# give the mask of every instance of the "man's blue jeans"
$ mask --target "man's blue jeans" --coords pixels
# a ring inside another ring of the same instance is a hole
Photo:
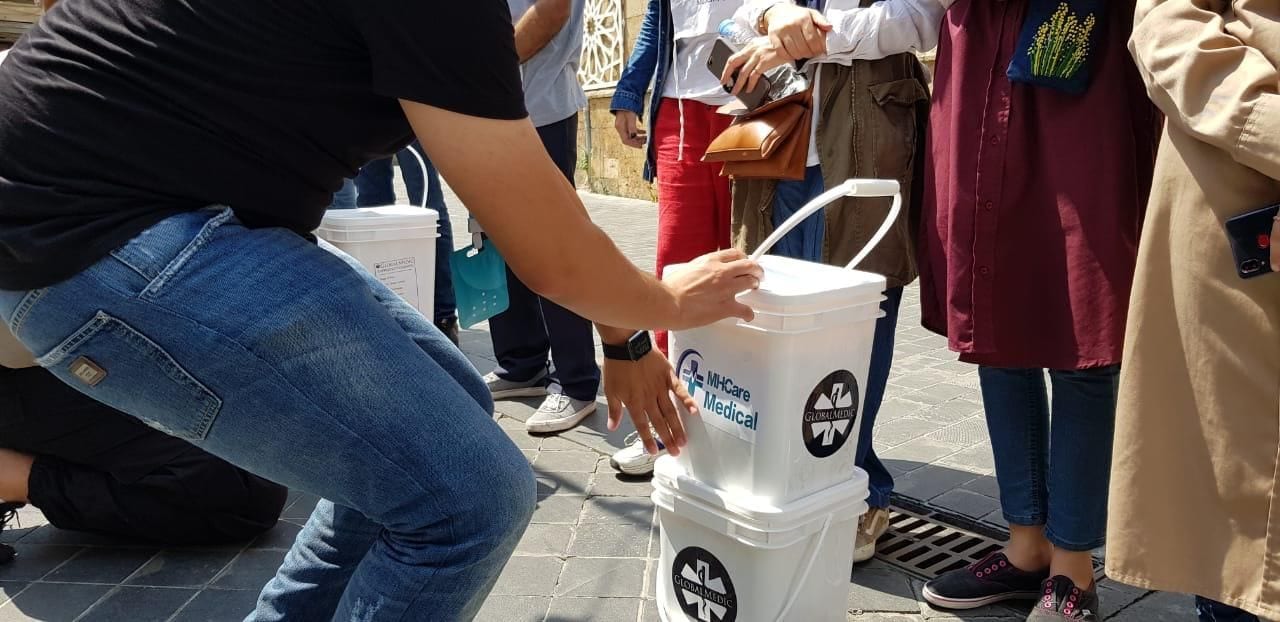
[[[1259,622],[1259,618],[1253,614],[1226,604],[1198,596],[1195,600],[1199,622]]]
[[[864,407],[859,439],[856,451],[856,466],[868,472],[870,489],[868,503],[871,508],[888,508],[894,487],[893,477],[874,450],[873,443],[875,421],[884,397],[893,360],[896,329],[903,287],[887,289],[881,307],[886,315],[877,320],[864,401]],[[772,223],[777,228],[807,203],[825,191],[820,166],[807,168],[805,181],[782,181],[777,184],[773,206]],[[772,250],[774,254],[821,263],[825,220],[821,211],[804,220],[800,226],[784,237]]]
[[[434,320],[439,322],[451,319],[457,316],[456,296],[453,288],[451,266],[448,259],[454,250],[453,232],[441,181],[437,171],[419,142],[415,140],[410,146],[422,156],[426,171],[421,170],[417,160],[406,147],[396,155],[405,185],[409,204],[421,207],[425,187],[427,207],[436,211],[439,216],[439,236],[436,247],[434,301]],[[345,207],[375,207],[395,204],[394,177],[391,158],[383,158],[366,163],[355,180],[350,205],[339,205],[339,199],[347,200],[343,192],[336,194],[333,209]]]
[[[570,398],[588,401],[595,401],[600,386],[601,372],[595,358],[593,326],[590,321],[530,290],[508,266],[507,277],[510,304],[508,310],[490,319],[491,340],[498,363],[495,373],[503,379],[519,382],[531,380],[548,368],[548,357],[554,365],[550,377],[552,382],[551,391],[561,391]],[[536,128],[541,140],[552,160],[572,184],[576,162],[578,118],[576,114],[567,119]]]
[[[520,538],[535,505],[536,487],[527,460],[492,419],[492,402],[484,382],[461,352],[423,317],[349,258],[284,229],[245,229],[228,209],[207,209],[174,216],[154,226],[79,275],[49,288],[23,292],[0,291],[0,316],[53,374],[81,392],[263,477],[323,498],[248,620],[464,620],[475,615]]]
[[[1044,526],[1046,538],[1057,547],[1069,551],[1089,551],[1104,545],[1119,365],[1076,371],[1049,370],[1052,386],[1052,417],[1043,369],[1002,369],[980,366],[979,373],[988,429],[991,439],[1004,518],[1012,525]]]

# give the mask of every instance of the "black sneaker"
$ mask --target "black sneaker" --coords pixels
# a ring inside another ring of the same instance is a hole
[[[437,321],[436,326],[455,346],[459,346],[459,327],[457,317],[453,317],[446,319]]]
[[[1027,622],[1055,622],[1066,620],[1088,622],[1096,622],[1101,619],[1100,602],[1096,588],[1084,590],[1077,587],[1068,577],[1056,576],[1045,581],[1041,589],[1039,602],[1027,618]]]
[[[0,533],[11,522],[15,521],[17,517],[17,510],[25,506],[25,504],[17,503],[0,503]],[[0,565],[7,564],[13,561],[16,556],[16,550],[11,546],[7,544],[0,544]]]
[[[1040,587],[1048,576],[1048,569],[1031,573],[1016,568],[1003,553],[996,552],[969,567],[945,573],[927,583],[923,589],[923,597],[931,604],[940,608],[965,610],[981,607],[1008,600],[1033,600],[1040,597]]]

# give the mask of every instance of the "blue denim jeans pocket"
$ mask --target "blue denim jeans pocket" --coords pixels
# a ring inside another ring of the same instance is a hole
[[[147,423],[170,435],[190,441],[204,440],[220,411],[223,402],[152,340],[126,323],[104,312],[99,312],[96,316],[51,352],[40,358],[37,362],[74,388],[92,387],[95,399],[114,405],[128,405],[132,411],[143,415]],[[146,387],[146,391],[138,391],[137,387]]]
[[[190,442],[206,438],[223,405],[221,399],[159,344],[165,335],[152,335],[123,319],[127,306],[116,309],[107,299],[144,301],[154,298],[181,275],[182,270],[222,225],[234,219],[230,208],[213,208],[178,215],[158,223],[115,250],[81,274],[55,286],[28,292],[3,292],[10,308],[9,327],[37,353],[37,363],[71,386],[112,407],[132,413],[156,429]],[[92,301],[116,310],[109,312]],[[77,300],[81,303],[68,306],[63,303]],[[41,321],[27,321],[41,315]]]
[[[154,299],[165,286],[178,275],[190,259],[203,248],[221,226],[233,220],[233,211],[229,208],[210,208],[166,220],[145,231],[134,239],[111,252],[109,256],[127,267],[146,280],[146,286],[135,293],[142,299]]]

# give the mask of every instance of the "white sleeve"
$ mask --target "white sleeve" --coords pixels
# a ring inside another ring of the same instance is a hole
[[[827,35],[828,53],[824,58],[812,59],[816,62],[848,63],[853,60],[874,60],[901,53],[929,51],[936,47],[943,16],[954,0],[884,0],[860,9],[858,0],[828,0],[824,14],[833,26],[833,31]]]

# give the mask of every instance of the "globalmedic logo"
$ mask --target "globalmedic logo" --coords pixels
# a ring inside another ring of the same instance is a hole
[[[854,431],[857,420],[859,401],[857,378],[849,371],[841,370],[832,373],[822,380],[812,391],[803,410],[802,425],[802,435],[807,449],[814,457],[825,458],[834,455],[843,447]]]
[[[717,416],[724,421],[754,432],[758,424],[758,414],[750,410],[751,394],[750,390],[738,384],[731,378],[706,368],[702,357],[696,350],[686,350],[680,356],[677,367],[680,379],[692,397],[700,404],[703,411]]]
[[[671,570],[674,589],[679,606],[686,615],[700,622],[735,622],[738,606],[734,586],[723,564],[711,553],[699,547],[690,547],[682,550],[676,556]]]

